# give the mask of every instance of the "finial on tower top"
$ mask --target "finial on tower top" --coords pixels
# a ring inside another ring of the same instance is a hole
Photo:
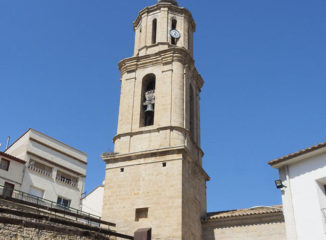
[[[158,3],[170,3],[174,5],[178,6],[178,4],[176,0],[158,0]]]

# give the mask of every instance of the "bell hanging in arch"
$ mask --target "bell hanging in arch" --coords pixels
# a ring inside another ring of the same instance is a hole
[[[154,112],[154,108],[153,104],[147,104],[149,105],[145,105],[147,106],[145,112]]]

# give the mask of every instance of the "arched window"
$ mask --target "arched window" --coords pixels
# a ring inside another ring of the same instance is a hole
[[[172,23],[171,30],[176,30],[177,26],[177,20],[176,19],[172,19]],[[176,45],[177,43],[177,39],[171,36],[171,44]]]
[[[156,78],[154,74],[148,74],[143,78],[142,89],[142,100],[140,124],[142,126],[150,126],[154,124],[155,103],[155,90]]]
[[[157,19],[154,19],[152,23],[152,44],[155,44],[157,40]]]
[[[193,88],[190,84],[189,92],[190,90],[189,97],[189,108],[190,106],[189,112],[189,116],[190,132],[194,140],[195,138],[195,107],[194,90]]]

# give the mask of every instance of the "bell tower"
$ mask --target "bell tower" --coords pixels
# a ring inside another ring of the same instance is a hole
[[[105,153],[101,156],[106,163],[106,174],[104,190],[103,211],[103,219],[117,223],[117,231],[132,235],[134,231],[140,228],[152,228],[153,240],[202,240],[201,218],[206,215],[206,182],[210,179],[202,167],[203,152],[200,147],[200,92],[204,82],[196,69],[193,58],[193,34],[197,28],[190,12],[186,9],[179,6],[175,0],[160,0],[153,6],[147,7],[140,11],[138,16],[133,25],[135,33],[135,47],[133,56],[122,60],[119,64],[121,75],[121,93],[117,134],[113,139],[115,148],[113,153]]]

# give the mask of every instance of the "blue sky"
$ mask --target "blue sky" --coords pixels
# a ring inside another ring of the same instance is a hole
[[[326,140],[326,93],[326,0],[272,0],[225,0],[211,1],[179,0],[180,4],[192,12],[197,24],[194,43],[196,65],[205,82],[201,95],[201,113],[202,147],[205,153],[203,164],[211,179],[207,186],[208,210],[213,211],[281,203],[281,195],[272,182],[278,177],[277,171],[267,165],[268,161]],[[104,180],[104,165],[99,154],[113,149],[112,139],[116,132],[120,89],[120,75],[116,65],[121,59],[132,56],[134,41],[132,24],[142,7],[154,4],[154,0],[130,0],[120,1],[94,0],[90,1],[74,0],[0,0],[0,79],[1,101],[0,140],[4,145],[8,135],[15,139],[32,127],[87,153],[89,162],[87,171],[86,192],[90,191]]]

